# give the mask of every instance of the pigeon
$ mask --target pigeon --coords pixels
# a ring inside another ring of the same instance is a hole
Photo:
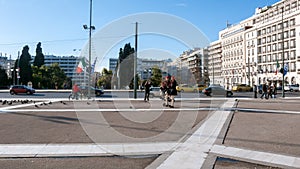
[[[44,105],[47,105],[47,103],[43,102]]]
[[[48,104],[52,104],[51,100]]]
[[[89,104],[91,103],[87,102],[88,105],[91,105]]]
[[[3,105],[7,103],[7,100],[4,100],[2,104]]]
[[[12,105],[13,101],[9,101],[11,102],[8,102],[8,105]]]
[[[38,105],[35,105],[36,108],[38,108]]]

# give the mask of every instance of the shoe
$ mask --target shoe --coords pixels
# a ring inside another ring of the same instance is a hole
[[[169,105],[165,105],[165,107],[169,107]]]
[[[174,108],[174,106],[169,105],[170,108]]]

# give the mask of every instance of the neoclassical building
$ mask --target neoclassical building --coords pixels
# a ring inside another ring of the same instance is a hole
[[[209,49],[210,49],[209,64],[212,68],[212,63],[216,63],[215,59],[219,57],[221,64],[221,77],[223,80],[222,85],[229,88],[236,84],[247,84],[251,85],[256,84],[261,84],[266,82],[271,83],[277,82],[278,86],[282,84],[283,76],[279,71],[282,67],[287,67],[288,71],[284,78],[285,83],[290,84],[300,84],[300,79],[298,76],[300,73],[300,17],[300,0],[282,0],[272,5],[261,8],[257,8],[254,15],[244,20],[237,24],[228,26],[219,32],[219,38],[218,42],[221,46],[220,50],[214,49],[217,42],[211,43]],[[221,51],[221,56],[217,56],[216,51]],[[211,79],[212,71],[210,67],[210,79]]]

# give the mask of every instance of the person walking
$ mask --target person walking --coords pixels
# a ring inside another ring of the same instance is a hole
[[[269,84],[268,89],[268,96],[266,97],[270,98],[273,98],[273,85]]]
[[[145,92],[144,99],[145,103],[147,101],[149,101],[150,89],[150,88],[152,85],[151,81],[149,80],[147,80],[144,85]]]
[[[262,94],[260,98],[263,99],[264,96],[266,100],[267,99],[268,99],[267,93],[268,95],[267,90],[268,89],[266,84],[265,82],[262,86]]]
[[[274,83],[273,88],[273,98],[276,98],[277,94],[277,90],[276,85],[277,87],[276,83]]]
[[[174,76],[171,77],[170,88],[170,95],[171,103],[169,107],[172,108],[174,108],[174,102],[175,100],[174,101],[176,94],[177,96],[177,90],[176,88],[178,84],[177,85],[177,81],[176,81]]]
[[[164,97],[165,99],[165,103],[163,104],[164,106],[169,107],[169,101],[170,97],[169,99],[170,93],[170,85],[171,83],[170,78],[171,77],[167,76],[166,75],[165,80],[163,83],[164,87],[163,86],[164,90],[165,97]]]
[[[255,85],[253,86],[254,98],[257,98],[257,86]]]

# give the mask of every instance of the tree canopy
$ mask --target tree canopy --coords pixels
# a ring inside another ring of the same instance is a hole
[[[125,44],[124,49],[120,48],[119,54],[118,63],[116,70],[117,73],[116,74],[117,76],[114,81],[118,84],[115,85],[119,87],[117,88],[125,88],[125,87],[130,85],[131,81],[131,79],[135,76],[133,75],[134,71],[134,52],[135,52],[134,48],[131,47],[130,43],[126,43],[128,44]]]
[[[6,69],[3,69],[0,65],[0,80],[1,78],[0,82],[0,86],[7,86],[8,84],[8,76],[5,70]]]
[[[31,55],[29,53],[29,49],[28,45],[27,45],[23,47],[22,53],[20,57],[19,63],[20,73],[20,80],[21,84],[28,85],[26,84],[30,81],[32,81],[32,71],[30,62],[32,59],[31,60]]]
[[[44,54],[42,52],[41,43],[40,41],[37,45],[36,50],[36,55],[34,59],[33,65],[38,67],[39,69],[43,64],[44,66]]]

